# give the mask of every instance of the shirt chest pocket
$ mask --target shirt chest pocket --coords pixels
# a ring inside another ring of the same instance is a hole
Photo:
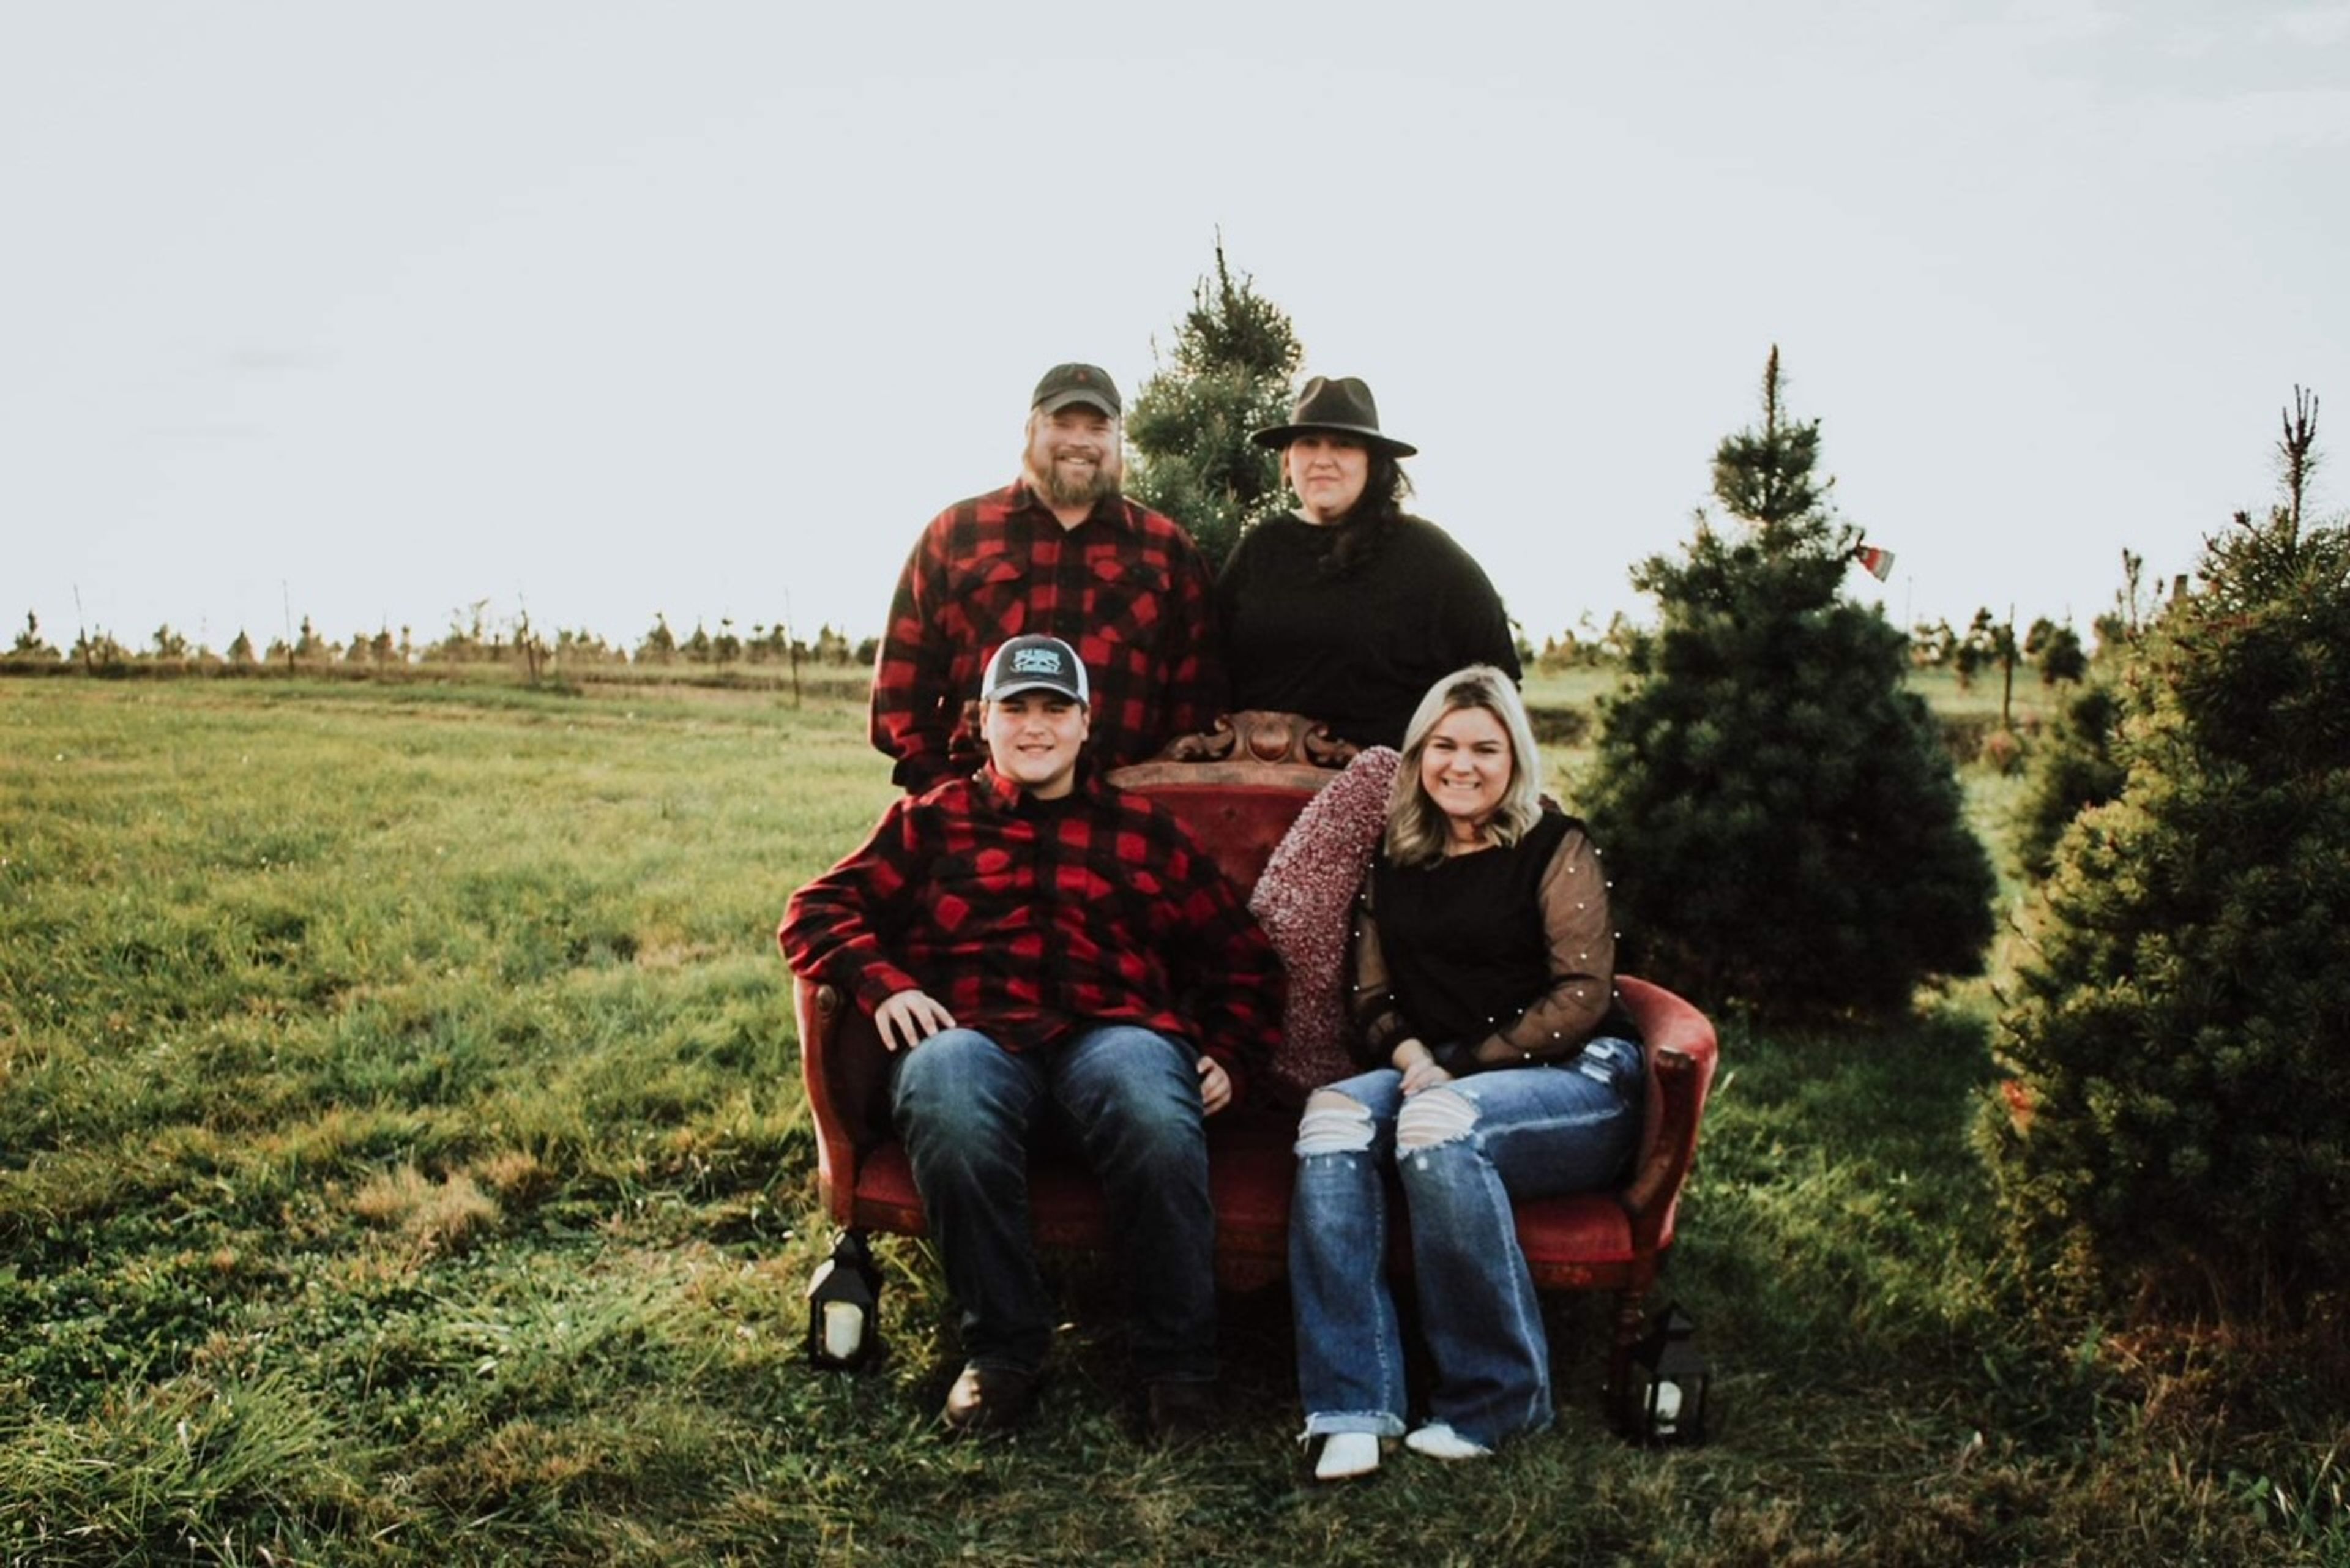
[[[1087,634],[1110,643],[1139,647],[1156,644],[1168,609],[1168,574],[1146,563],[1107,554],[1088,560],[1085,565]]]
[[[998,554],[980,556],[961,565],[950,575],[948,602],[941,607],[940,620],[951,639],[966,647],[988,649],[1026,629],[1031,574],[1026,562],[1011,556]]]

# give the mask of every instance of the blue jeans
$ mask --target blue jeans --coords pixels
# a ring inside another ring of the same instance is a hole
[[[1485,1446],[1547,1427],[1553,1417],[1548,1352],[1538,1298],[1514,1231],[1512,1201],[1599,1188],[1621,1175],[1639,1135],[1643,1065],[1638,1044],[1602,1037],[1572,1064],[1490,1070],[1404,1098],[1399,1071],[1379,1068],[1315,1091],[1301,1122],[1289,1240],[1300,1389],[1309,1437],[1346,1430],[1395,1436],[1405,1429],[1404,1348],[1385,1269],[1393,1170],[1407,1207],[1421,1324],[1434,1368],[1428,1417]]]
[[[1031,1141],[1050,1119],[1065,1127],[1104,1187],[1109,1228],[1122,1252],[1135,1322],[1130,1345],[1137,1371],[1148,1380],[1207,1381],[1216,1376],[1213,1226],[1199,1075],[1191,1049],[1149,1028],[1102,1024],[1050,1051],[1014,1054],[975,1030],[955,1028],[933,1035],[899,1058],[893,1068],[893,1114],[958,1312],[965,1359],[983,1367],[1034,1372],[1045,1362],[1056,1314],[1038,1269],[1030,1226],[1027,1172]]]

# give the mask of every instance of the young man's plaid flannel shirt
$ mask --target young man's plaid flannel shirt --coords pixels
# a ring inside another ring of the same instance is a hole
[[[1136,1023],[1191,1043],[1226,1067],[1238,1099],[1276,1040],[1283,984],[1275,953],[1232,887],[1177,816],[1145,797],[1107,787],[1089,768],[1062,802],[1034,802],[992,767],[894,803],[864,845],[792,896],[778,938],[794,972],[837,986],[869,1012],[896,992],[919,988],[944,1006],[959,1025],[980,1030],[1012,1050],[1046,1048],[1079,1024]]]

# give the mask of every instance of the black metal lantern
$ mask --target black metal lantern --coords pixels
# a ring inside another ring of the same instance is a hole
[[[878,1311],[881,1280],[863,1231],[843,1231],[829,1258],[813,1272],[806,1290],[809,1311],[806,1344],[809,1361],[819,1369],[860,1370],[878,1352],[879,1342]]]
[[[1628,1435],[1636,1440],[1650,1446],[1695,1446],[1706,1440],[1710,1372],[1694,1342],[1695,1325],[1676,1303],[1657,1314],[1633,1356],[1632,1387],[1627,1391]]]

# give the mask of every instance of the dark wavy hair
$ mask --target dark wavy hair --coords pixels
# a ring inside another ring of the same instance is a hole
[[[1404,516],[1403,504],[1413,490],[1395,454],[1376,444],[1365,443],[1368,462],[1364,489],[1355,506],[1334,524],[1337,538],[1319,565],[1319,576],[1341,579],[1363,570],[1376,556],[1399,519]]]

